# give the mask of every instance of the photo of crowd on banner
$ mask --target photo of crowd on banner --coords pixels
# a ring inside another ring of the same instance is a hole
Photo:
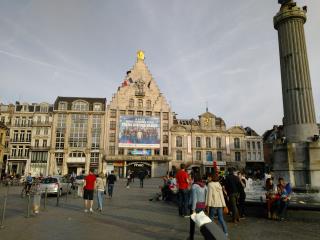
[[[159,119],[157,118],[139,117],[139,118],[124,116],[120,120],[119,142],[120,146],[131,145],[156,145],[160,144],[160,128]]]

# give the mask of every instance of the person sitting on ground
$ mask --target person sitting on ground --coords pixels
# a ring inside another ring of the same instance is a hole
[[[283,178],[280,177],[278,180],[277,191],[279,197],[277,201],[276,202],[278,218],[282,221],[285,220],[286,211],[289,203],[290,197],[290,192],[289,194],[287,190],[288,190],[290,185],[286,184]]]

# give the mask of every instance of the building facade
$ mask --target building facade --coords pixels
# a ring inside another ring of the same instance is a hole
[[[247,167],[254,168],[264,161],[262,138],[251,129],[238,126],[227,128],[224,120],[207,111],[195,119],[178,119],[153,78],[144,61],[144,53],[139,51],[134,66],[128,71],[121,85],[107,104],[105,98],[67,97],[57,97],[53,105],[47,103],[33,104],[20,104],[0,105],[0,119],[9,129],[6,134],[5,143],[4,162],[6,173],[23,175],[29,171],[35,176],[42,174],[47,175],[66,174],[88,172],[91,167],[97,172],[109,172],[113,170],[121,177],[125,177],[128,170],[137,172],[143,169],[153,177],[163,176],[174,167],[179,168],[181,163],[185,163],[191,168],[198,167],[202,173],[211,173],[215,161],[222,171],[231,166],[241,170]]]
[[[6,149],[6,143],[5,145],[6,139],[7,129],[6,125],[2,122],[0,120],[0,177],[2,176],[3,168],[4,157]]]
[[[125,176],[128,169],[135,171],[139,171],[139,169],[145,169],[152,176],[164,176],[168,170],[171,159],[171,138],[169,129],[171,128],[173,121],[173,115],[170,107],[157,85],[147,67],[144,61],[144,54],[140,51],[137,56],[137,60],[133,67],[127,74],[121,86],[113,96],[107,107],[107,131],[105,159],[106,167],[107,171],[114,169],[119,176]]]
[[[102,171],[102,157],[104,153],[105,139],[105,112],[106,98],[92,98],[70,97],[58,97],[54,103],[50,153],[50,159],[49,174],[68,174],[75,173],[80,175],[83,171],[87,173],[92,167],[97,172]]]
[[[50,125],[51,127],[50,118],[50,110],[52,113],[52,106],[47,103],[32,103],[32,104],[16,102],[16,104],[5,105],[1,105],[0,117],[1,121],[5,123],[9,130],[7,133],[7,138],[5,141],[8,151],[5,157],[5,172],[12,175],[25,175],[26,172],[30,172],[34,175],[47,174],[48,159],[48,149],[42,148],[49,137],[51,132]],[[46,145],[51,144],[47,142]]]

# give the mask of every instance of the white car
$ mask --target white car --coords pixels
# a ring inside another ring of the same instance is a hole
[[[40,187],[40,191],[44,194],[46,190],[48,194],[57,194],[59,189],[60,191],[60,195],[64,194],[65,193],[69,193],[71,190],[71,183],[65,178],[61,176],[53,176],[51,177],[47,177],[41,180]]]

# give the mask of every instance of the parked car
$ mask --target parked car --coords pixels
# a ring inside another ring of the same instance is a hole
[[[61,176],[54,176],[50,177],[47,177],[42,179],[40,185],[40,190],[43,194],[47,188],[47,193],[50,194],[57,194],[59,189],[60,189],[60,195],[70,192],[71,188],[71,183],[65,178]]]

